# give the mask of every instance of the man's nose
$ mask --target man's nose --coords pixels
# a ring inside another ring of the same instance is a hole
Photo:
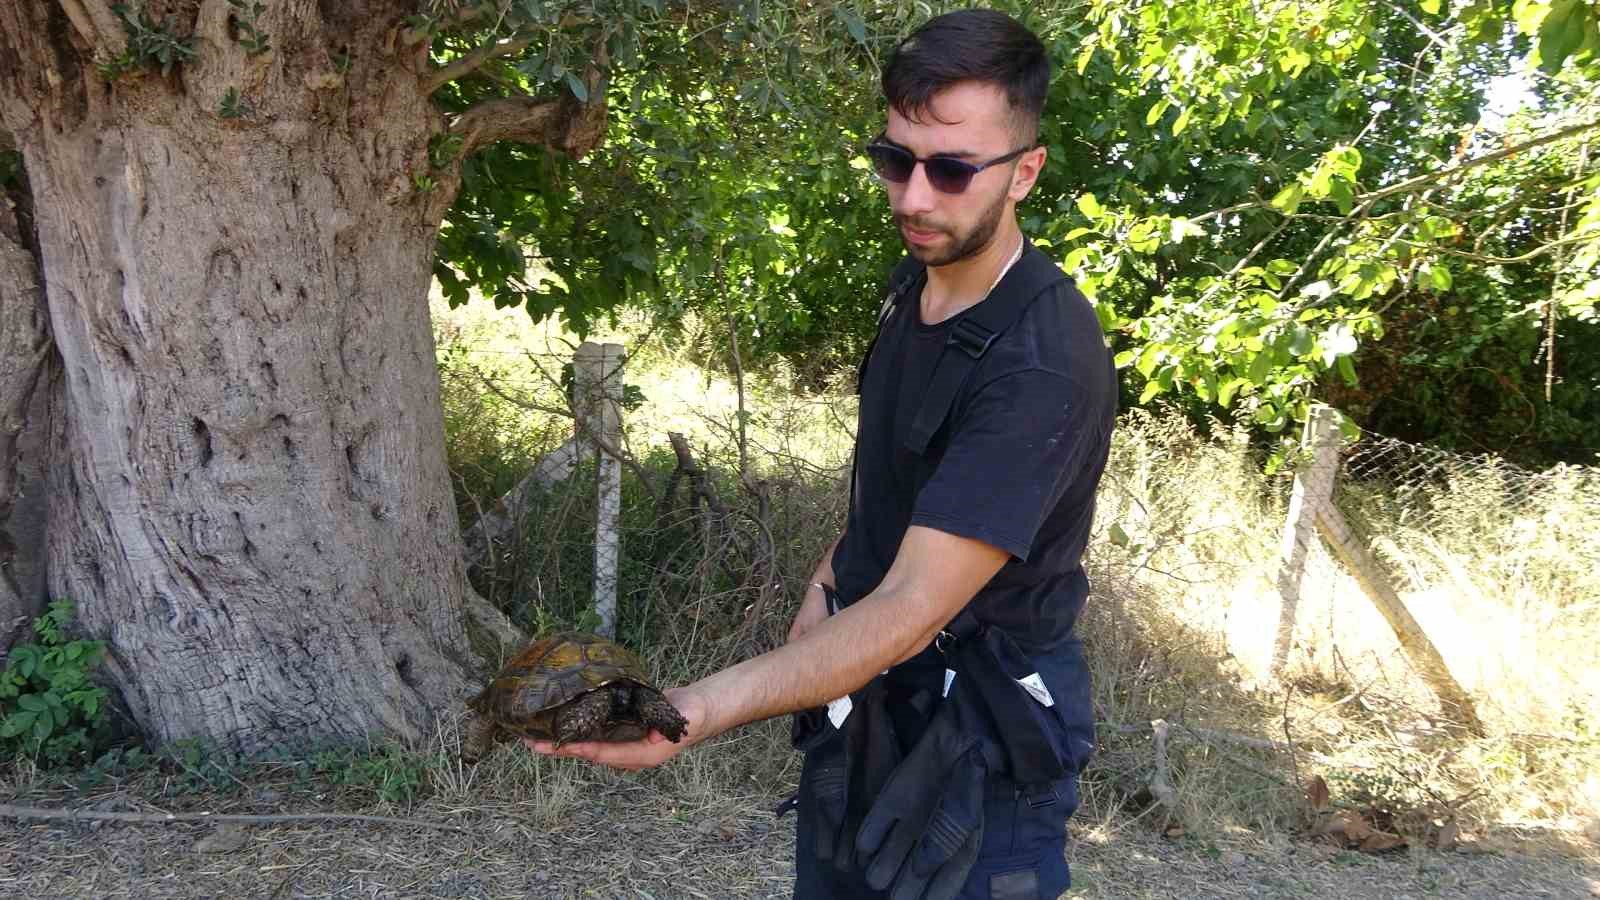
[[[926,177],[926,166],[919,162],[914,167],[909,180],[899,187],[896,209],[900,214],[915,216],[933,211],[936,200],[936,193]]]

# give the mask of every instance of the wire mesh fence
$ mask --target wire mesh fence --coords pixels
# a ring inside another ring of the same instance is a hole
[[[776,389],[772,380],[689,366],[664,347],[628,348],[623,370],[621,438],[615,449],[623,461],[616,584],[619,636],[636,646],[651,647],[659,659],[725,663],[780,643],[811,568],[842,525],[852,411],[849,401]],[[477,588],[521,626],[535,633],[562,626],[595,626],[591,586],[605,575],[595,567],[597,461],[560,455],[580,435],[572,415],[571,353],[564,348],[526,352],[493,335],[441,341],[439,356],[452,470],[457,475],[461,525],[470,538],[485,517],[502,523],[472,562],[470,574]],[[527,478],[543,469],[546,476],[529,485]],[[563,465],[540,467],[556,456]]]
[[[1563,464],[1541,471],[1525,469],[1488,454],[1463,454],[1369,433],[1342,453],[1336,498],[1354,530],[1386,560],[1396,576],[1417,589],[1447,586],[1458,594],[1497,596],[1515,610],[1600,608],[1600,502],[1600,468]],[[1471,605],[1464,596],[1457,605]]]
[[[1477,503],[1491,495],[1496,513],[1512,519],[1543,520],[1551,510],[1576,510],[1585,515],[1600,515],[1600,470],[1583,466],[1560,465],[1544,471],[1533,471],[1516,466],[1490,454],[1463,454],[1369,433],[1343,452],[1341,468],[1342,483],[1351,488],[1382,491],[1390,502],[1398,523],[1442,527],[1459,506],[1460,492],[1471,491]]]

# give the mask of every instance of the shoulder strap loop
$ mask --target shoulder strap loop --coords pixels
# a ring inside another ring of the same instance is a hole
[[[989,297],[964,312],[952,326],[944,349],[937,363],[927,391],[907,436],[905,446],[913,453],[923,455],[948,416],[960,389],[980,360],[999,336],[1016,323],[1033,300],[1067,276],[1042,252],[1030,244],[1016,265],[1003,277]]]

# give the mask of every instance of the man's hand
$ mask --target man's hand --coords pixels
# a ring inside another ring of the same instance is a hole
[[[564,744],[558,750],[553,741],[523,740],[526,746],[541,754],[585,759],[590,762],[627,770],[635,770],[658,766],[709,736],[709,705],[704,697],[691,687],[666,690],[666,697],[688,721],[683,738],[675,744],[653,728],[644,739],[630,742],[579,742]]]
[[[794,642],[826,618],[828,613],[825,595],[819,588],[808,587],[803,600],[794,618],[786,642]]]
[[[710,675],[686,687],[667,692],[668,699],[688,718],[687,734],[680,744],[671,744],[658,734],[627,744],[579,743],[555,749],[552,742],[528,742],[534,751],[581,758],[628,770],[658,765],[692,745],[736,726],[829,702],[862,686],[883,670],[912,657],[932,643],[938,633],[1007,561],[1009,553],[982,541],[912,525],[888,574],[871,594],[831,616],[819,596],[821,612],[796,616],[801,632],[784,645]]]

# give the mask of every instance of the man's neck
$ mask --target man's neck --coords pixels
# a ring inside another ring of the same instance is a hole
[[[997,230],[992,240],[979,252],[952,264],[927,270],[927,281],[921,296],[920,309],[922,321],[927,324],[942,322],[984,300],[1004,268],[1016,253],[1022,239],[1021,232],[1014,220],[1007,220]]]

